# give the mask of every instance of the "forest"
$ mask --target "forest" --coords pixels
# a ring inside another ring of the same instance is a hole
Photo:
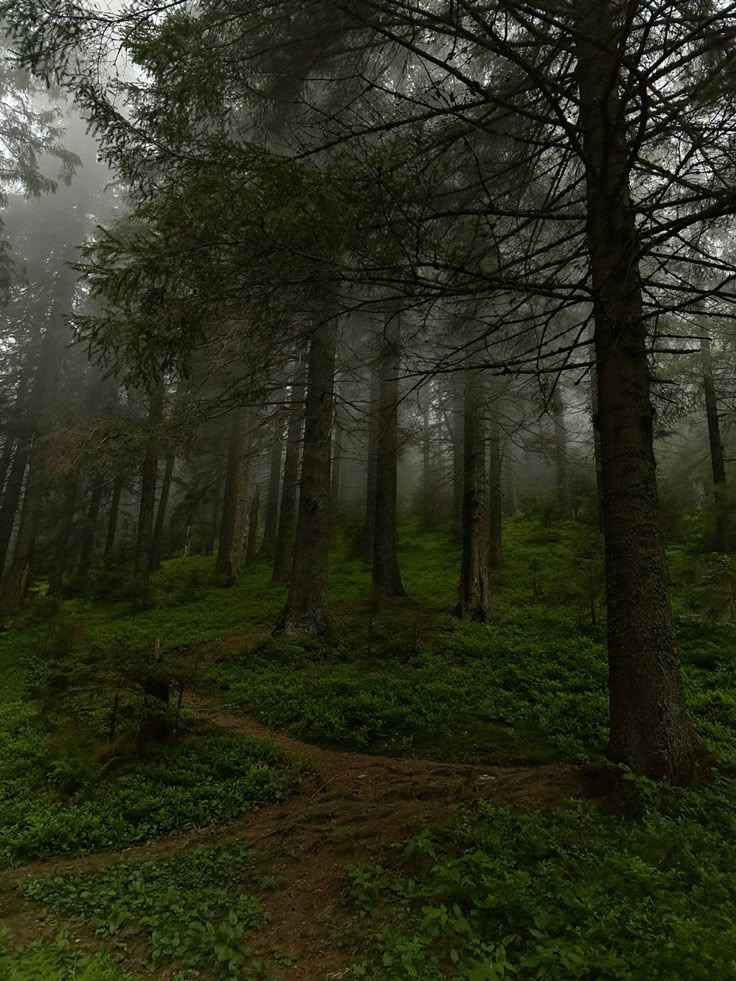
[[[349,981],[494,981],[498,979],[736,981],[736,247],[736,3],[729,0],[178,0],[0,0],[0,981]]]

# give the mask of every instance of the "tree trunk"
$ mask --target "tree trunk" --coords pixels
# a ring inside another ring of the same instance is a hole
[[[701,328],[700,342],[704,392],[714,490],[715,526],[715,535],[713,544],[716,551],[727,553],[730,549],[730,535],[726,476],[717,400],[713,372],[710,336],[704,324]]]
[[[123,486],[123,480],[122,475],[117,474],[113,481],[113,487],[108,519],[104,553],[108,557],[111,553],[115,543],[116,532]]]
[[[283,410],[280,405],[275,412],[270,458],[268,487],[265,512],[263,537],[261,544],[261,552],[266,556],[273,556],[277,535],[282,457],[282,447],[284,416]],[[283,400],[283,392],[278,392],[278,400]]]
[[[174,454],[169,454],[166,458],[164,471],[153,533],[151,563],[151,571],[156,571],[160,568],[161,562],[162,545],[163,533],[175,462]]]
[[[455,375],[452,380],[452,420],[453,492],[453,538],[456,543],[460,543],[462,539],[464,499],[464,411],[464,396],[460,375]]]
[[[421,517],[422,525],[425,530],[430,531],[435,527],[436,509],[436,499],[432,468],[432,459],[431,455],[432,447],[430,418],[432,399],[431,384],[428,384],[424,402],[422,406],[422,485],[420,498],[421,506]]]
[[[248,523],[248,529],[246,551],[246,566],[251,566],[256,562],[259,515],[260,495],[259,487],[256,491],[252,498],[249,510]]]
[[[591,369],[590,381],[591,387],[591,408],[593,427],[594,456],[596,481],[597,518],[599,532],[604,532],[604,510],[602,464],[601,444],[598,417],[598,391],[597,370],[594,365]]]
[[[79,476],[77,472],[66,479],[66,490],[63,496],[62,510],[60,517],[48,587],[48,595],[54,597],[62,597],[64,590],[64,579],[67,566],[69,543],[73,526],[75,510],[79,484]]]
[[[24,369],[19,380],[14,407],[10,418],[2,453],[0,457],[0,501],[4,501],[4,495],[15,453],[20,446],[22,441],[18,440],[20,427],[22,422],[24,406],[29,382],[27,370]],[[2,569],[6,549],[0,552],[0,574]],[[14,512],[17,507],[16,501]]]
[[[290,581],[293,558],[293,546],[296,521],[300,450],[304,420],[305,374],[305,367],[301,364],[297,370],[292,387],[290,403],[282,490],[272,578],[273,582],[286,582]]]
[[[380,594],[396,597],[405,596],[400,574],[396,542],[397,505],[398,415],[400,355],[400,311],[391,309],[386,315],[380,360],[381,381],[380,386],[375,502],[375,517],[372,571],[373,586]]]
[[[503,514],[502,471],[502,457],[499,418],[499,402],[497,397],[490,401],[489,410],[489,511],[488,517],[489,531],[489,567],[493,570],[500,569],[503,564],[502,524]]]
[[[81,538],[79,562],[77,567],[76,582],[77,589],[82,591],[86,588],[94,549],[94,544],[104,487],[103,479],[97,479],[92,486],[89,503]]]
[[[24,437],[17,442],[0,509],[0,574],[4,571],[12,538],[14,524],[23,492],[23,488],[30,452],[28,440]]]
[[[554,429],[554,454],[557,490],[558,506],[562,518],[569,518],[571,514],[571,498],[568,463],[567,430],[566,430],[564,401],[561,393],[558,389],[554,392],[551,402],[551,411]]]
[[[620,63],[611,0],[594,5],[581,0],[578,9],[578,84],[587,194],[587,228],[591,261],[605,519],[605,558],[608,617],[610,728],[609,757],[647,776],[685,783],[694,779],[700,748],[687,717],[668,590],[668,578],[663,543],[658,523],[650,380],[638,263],[634,260],[639,248],[629,194],[629,150],[626,140],[626,115],[619,94]]]
[[[336,542],[339,519],[339,515],[343,446],[344,433],[342,426],[342,413],[338,399],[336,397],[334,411],[333,444],[331,480],[331,492],[330,496],[331,510],[330,539],[332,544]]]
[[[335,323],[327,321],[313,330],[309,351],[303,458],[293,565],[282,627],[288,633],[305,633],[316,635],[326,631],[329,625],[327,597],[328,557],[329,551],[331,434],[337,333]]]
[[[134,609],[141,610],[149,608],[152,601],[150,576],[152,565],[153,531],[158,462],[157,435],[155,430],[161,422],[163,415],[163,389],[159,386],[151,393],[149,407],[147,440],[141,472],[141,491],[131,598]]]
[[[215,567],[227,586],[233,585],[239,580],[242,552],[242,539],[245,503],[245,478],[248,419],[248,414],[244,408],[236,408],[234,412],[228,446],[228,452],[220,524],[220,533]]]
[[[374,365],[371,371],[368,413],[368,433],[366,483],[366,520],[363,545],[363,557],[366,562],[372,563],[375,538],[375,522],[378,448],[380,423],[379,418],[381,383],[380,371]]]
[[[489,546],[488,523],[488,503],[489,495],[486,476],[485,447],[486,430],[485,421],[486,405],[486,391],[480,371],[467,368],[465,374],[465,389],[464,436],[462,554],[458,614],[461,618],[479,622],[486,622],[489,610],[489,585],[488,566]]]

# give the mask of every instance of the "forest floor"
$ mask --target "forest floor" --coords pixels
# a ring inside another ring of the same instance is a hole
[[[271,636],[284,588],[269,584],[267,564],[246,571],[239,587],[225,591],[212,582],[209,559],[172,560],[158,573],[155,608],[134,616],[115,598],[52,605],[39,596],[24,618],[0,634],[0,656],[5,682],[0,701],[0,976],[15,981],[129,981],[133,979],[406,979],[587,978],[736,978],[736,629],[728,618],[732,571],[683,545],[669,550],[690,711],[721,765],[713,785],[690,792],[658,787],[626,773],[616,798],[596,787],[605,736],[605,662],[595,535],[573,525],[545,526],[531,518],[508,522],[506,568],[494,584],[494,617],[489,625],[465,625],[450,617],[458,559],[444,537],[405,532],[401,560],[411,599],[375,606],[364,566],[343,549],[334,555],[330,595],[336,628],[321,642]],[[141,720],[140,680],[158,638],[165,653],[160,670],[182,696],[177,739],[162,746],[141,746],[134,737]]]

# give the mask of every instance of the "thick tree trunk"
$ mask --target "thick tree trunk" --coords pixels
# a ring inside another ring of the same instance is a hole
[[[85,589],[88,581],[94,548],[95,537],[104,488],[103,479],[96,479],[91,489],[89,504],[82,531],[80,547],[80,552],[76,576],[76,588],[81,591]]]
[[[335,323],[327,321],[313,330],[309,351],[303,458],[293,565],[282,627],[288,633],[305,633],[316,635],[326,631],[329,625],[327,597],[328,557],[329,552],[331,431],[333,406],[337,331]]]
[[[396,597],[405,596],[400,574],[396,542],[399,382],[400,358],[400,311],[391,309],[386,315],[380,361],[381,378],[380,389],[375,501],[375,518],[372,569],[372,584],[380,594]]]
[[[134,609],[141,610],[150,607],[152,601],[151,588],[151,578],[154,516],[158,463],[158,452],[154,430],[160,425],[163,414],[163,390],[159,386],[151,393],[149,407],[147,440],[141,472],[141,488],[131,600]]]
[[[251,566],[255,563],[258,549],[257,547],[260,501],[260,492],[258,487],[251,500],[248,517],[248,526],[246,552],[246,566]]]
[[[381,376],[378,367],[374,365],[371,371],[368,413],[368,433],[366,483],[366,503],[365,507],[366,519],[363,541],[363,557],[366,562],[372,563],[375,538],[376,491],[377,479],[378,451],[380,420],[379,416],[380,408]]]
[[[220,524],[220,531],[216,564],[216,569],[227,586],[234,585],[239,579],[241,563],[243,529],[245,513],[246,469],[248,414],[244,408],[238,408],[234,411],[229,441]]]
[[[714,381],[710,337],[704,324],[701,328],[701,337],[700,342],[704,392],[714,490],[715,523],[713,544],[716,551],[727,553],[730,549],[730,535],[727,490],[723,446],[721,437],[717,398]]]
[[[503,512],[502,473],[502,457],[499,415],[499,405],[498,398],[493,398],[489,404],[489,432],[488,436],[489,450],[489,512],[488,516],[489,532],[489,567],[493,570],[500,569],[503,565],[503,532],[502,528]]]
[[[552,398],[550,406],[554,429],[554,454],[556,478],[558,506],[562,518],[569,518],[571,514],[571,497],[568,464],[567,429],[566,429],[564,400],[560,391],[556,390]]]
[[[292,387],[290,403],[282,490],[272,578],[273,582],[286,582],[290,581],[293,558],[293,547],[296,522],[300,451],[305,410],[304,406],[305,386],[305,367],[301,364],[297,370]]]
[[[273,555],[277,536],[282,458],[282,448],[284,416],[282,407],[278,407],[274,415],[274,419],[269,468],[269,477],[265,511],[263,536],[261,544],[261,552],[267,557]],[[279,401],[284,397],[281,391],[278,395]]]
[[[113,549],[115,543],[122,491],[123,489],[123,475],[117,474],[113,481],[112,494],[108,517],[105,545],[104,552],[105,556],[109,556]]]
[[[658,523],[650,381],[637,254],[639,249],[629,194],[629,149],[626,142],[626,118],[619,94],[619,61],[612,0],[592,5],[589,0],[580,0],[578,10],[578,87],[587,189],[588,231],[594,299],[595,346],[599,389],[599,418],[604,496],[610,716],[609,757],[651,777],[685,783],[695,778],[700,747],[688,722],[668,591],[668,578],[663,543]]]
[[[480,371],[467,368],[465,375],[465,384],[463,492],[462,554],[458,616],[481,623],[487,620],[489,609],[489,581],[488,566],[489,546],[488,523],[488,492],[485,455],[486,425],[486,391]]]
[[[64,581],[67,565],[69,546],[74,520],[79,483],[79,476],[77,472],[67,478],[61,513],[58,528],[48,586],[48,595],[54,597],[62,597],[64,590]]]
[[[168,503],[175,462],[174,454],[169,454],[166,458],[164,471],[153,533],[151,563],[151,570],[156,571],[161,567],[162,542]]]

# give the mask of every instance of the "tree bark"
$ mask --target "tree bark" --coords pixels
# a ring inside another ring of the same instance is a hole
[[[503,513],[502,468],[502,458],[499,416],[499,405],[498,398],[493,398],[489,404],[489,512],[488,516],[489,534],[489,569],[496,570],[503,567],[503,531],[502,527]]]
[[[480,371],[468,367],[465,373],[465,405],[463,425],[464,437],[462,553],[458,614],[461,618],[479,622],[486,622],[489,610],[489,583],[488,566],[489,546],[488,523],[488,502],[489,496],[486,473],[485,450],[486,428],[485,420],[486,406],[486,392]]]
[[[420,499],[422,527],[429,532],[435,527],[436,511],[436,499],[432,467],[432,457],[431,422],[430,418],[432,399],[431,382],[427,387],[422,408],[422,485]]]
[[[153,533],[151,561],[151,571],[157,571],[161,565],[162,544],[163,533],[175,462],[175,457],[172,453],[166,456],[164,471]]]
[[[609,758],[652,778],[665,778],[683,784],[695,779],[700,748],[687,717],[668,590],[666,560],[659,526],[653,445],[653,418],[639,267],[635,257],[639,250],[629,192],[629,149],[627,145],[625,108],[620,100],[618,38],[611,0],[592,5],[589,0],[579,0],[577,19],[578,86],[587,196],[587,226],[592,276],[604,504],[609,674],[610,729]]]
[[[380,408],[381,376],[378,368],[374,365],[371,370],[368,413],[368,433],[366,483],[366,519],[363,546],[363,557],[367,563],[372,563],[375,538],[376,495],[378,450],[380,421],[379,416]]]
[[[597,370],[594,365],[591,369],[590,381],[591,387],[591,408],[593,427],[594,456],[596,480],[597,518],[599,531],[604,532],[605,511],[604,506],[601,444],[598,417],[598,391]]]
[[[242,541],[244,517],[246,480],[245,476],[247,441],[248,413],[242,407],[234,410],[229,441],[220,524],[220,531],[216,564],[216,570],[222,577],[226,586],[234,585],[239,580],[242,552]]]
[[[112,494],[108,518],[104,553],[106,557],[110,555],[114,546],[115,542],[120,505],[123,486],[123,475],[117,474],[113,481]]]
[[[343,445],[344,434],[342,426],[342,413],[338,399],[336,397],[334,409],[333,443],[330,499],[331,507],[330,539],[332,544],[336,542],[339,518]]]
[[[464,498],[464,446],[464,396],[462,384],[459,374],[452,379],[452,420],[453,492],[453,540],[457,543],[462,541]]]
[[[292,387],[290,403],[282,490],[272,578],[273,582],[286,582],[290,581],[293,558],[293,546],[296,522],[300,451],[305,410],[304,406],[305,388],[305,368],[301,364],[297,370]]]
[[[7,480],[0,510],[0,574],[5,568],[12,538],[14,524],[23,492],[23,486],[30,454],[30,447],[27,437],[22,437],[16,444],[15,451]]]
[[[387,596],[398,597],[405,595],[400,573],[396,543],[399,378],[400,362],[400,311],[390,309],[386,315],[380,358],[380,395],[379,400],[374,532],[372,571],[373,586],[379,593]]]
[[[714,491],[715,525],[714,547],[716,551],[727,553],[730,549],[730,535],[726,475],[717,399],[714,380],[710,336],[704,324],[701,328],[700,342],[703,382]]]
[[[255,563],[257,554],[257,543],[259,516],[260,498],[260,492],[258,487],[251,500],[248,519],[248,527],[246,551],[246,566],[251,566]]]
[[[298,514],[293,563],[288,595],[282,622],[284,632],[317,635],[326,631],[329,626],[327,595],[328,557],[329,551],[331,434],[337,333],[335,322],[327,321],[314,328],[309,349],[304,444]]]
[[[277,536],[282,459],[282,447],[284,416],[282,407],[280,405],[275,412],[270,458],[268,487],[265,512],[263,537],[261,544],[261,553],[267,556],[273,556]],[[279,391],[278,396],[279,401],[283,398],[283,393]]]
[[[163,389],[159,386],[151,393],[149,407],[147,440],[141,472],[141,486],[138,525],[131,596],[133,608],[139,610],[147,609],[152,603],[151,582],[154,514],[158,464],[158,453],[155,429],[161,422],[163,415]]]

